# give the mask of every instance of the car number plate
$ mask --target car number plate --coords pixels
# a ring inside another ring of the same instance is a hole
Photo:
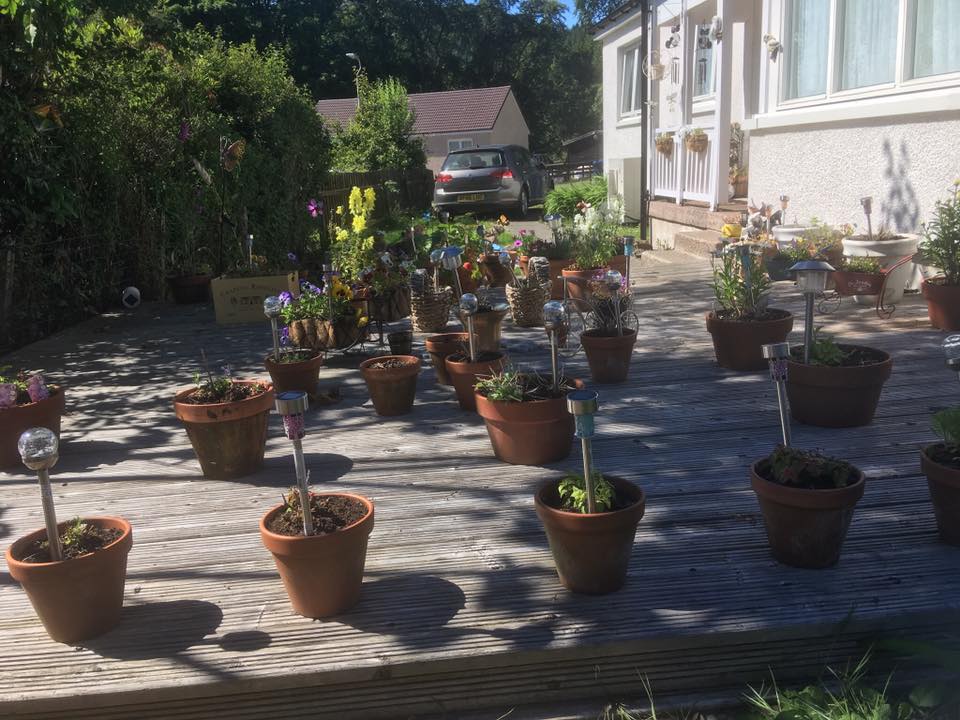
[[[481,193],[476,193],[472,194],[465,194],[458,196],[458,202],[476,202],[484,200],[485,195]]]

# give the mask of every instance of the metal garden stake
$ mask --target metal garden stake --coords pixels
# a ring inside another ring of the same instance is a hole
[[[323,291],[326,295],[328,299],[328,307],[330,316],[329,321],[332,328],[335,324],[333,294],[333,266],[329,263],[323,263],[323,272],[324,284]]]
[[[551,358],[552,386],[555,391],[559,389],[559,379],[558,345],[557,334],[565,329],[563,304],[558,301],[548,301],[543,307],[544,326],[550,340]]]
[[[620,301],[620,292],[622,285],[623,277],[618,271],[610,269],[605,272],[604,277],[604,281],[610,294],[613,305],[613,311],[616,315],[617,333],[619,337],[623,335],[621,306]]]
[[[312,519],[309,489],[309,474],[306,468],[302,445],[302,440],[305,434],[304,414],[308,407],[308,401],[307,394],[302,391],[288,391],[277,394],[275,401],[275,406],[278,413],[283,419],[284,430],[287,437],[293,444],[295,467],[298,491],[303,516],[304,530],[304,535],[309,536],[313,534],[313,523]]]
[[[791,444],[791,432],[785,384],[787,379],[788,371],[788,362],[790,355],[790,346],[788,342],[762,345],[763,356],[768,360],[772,379],[776,385],[778,402],[783,439],[783,445],[788,448]]]
[[[465,323],[467,327],[470,360],[471,364],[477,362],[476,343],[474,331],[474,316],[478,309],[479,304],[476,296],[471,293],[466,293],[461,296],[460,303],[460,309],[465,318]]]
[[[282,305],[278,296],[269,296],[264,299],[263,307],[265,316],[270,320],[273,344],[274,349],[273,356],[274,362],[280,363],[280,348],[278,324],[278,319],[282,309]]]
[[[589,513],[596,513],[595,491],[593,477],[591,440],[595,433],[594,416],[598,409],[598,392],[584,389],[570,392],[567,396],[567,409],[574,416],[576,425],[576,437],[581,439],[584,480],[587,498],[587,508]]]
[[[631,261],[633,257],[635,236],[623,236],[624,251],[625,257],[627,287],[629,290],[630,284],[630,277]]]
[[[51,561],[63,560],[54,503],[50,481],[49,470],[58,462],[58,438],[51,430],[41,427],[35,427],[22,432],[18,442],[18,449],[24,465],[31,470],[36,470],[41,492],[42,505]]]
[[[947,337],[943,343],[943,349],[945,354],[947,366],[958,374],[958,379],[960,379],[960,334],[955,334]]]

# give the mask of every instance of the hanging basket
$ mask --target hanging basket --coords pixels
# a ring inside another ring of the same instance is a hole
[[[669,156],[673,153],[674,141],[672,134],[671,136],[658,136],[655,141],[656,149],[662,154]]]
[[[453,303],[453,294],[450,288],[439,291],[430,291],[412,294],[410,302],[410,312],[412,327],[415,332],[435,333],[443,331],[448,323],[450,308]]]
[[[517,288],[510,285],[506,285],[506,296],[511,309],[514,324],[520,327],[536,327],[543,326],[543,306],[550,298],[550,284],[543,286],[536,286],[525,288]]]
[[[288,325],[289,337],[298,348],[319,350],[344,349],[357,343],[361,338],[365,329],[358,326],[356,319],[352,317],[341,317],[332,322],[328,320],[312,318],[294,321]]]
[[[684,139],[686,149],[691,152],[700,153],[704,152],[707,147],[708,139],[705,134],[699,134],[695,135],[687,135]]]
[[[410,315],[411,307],[409,286],[404,285],[393,288],[385,293],[373,293],[370,297],[370,319],[389,323],[396,322]]]

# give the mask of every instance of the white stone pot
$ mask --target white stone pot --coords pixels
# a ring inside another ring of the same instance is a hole
[[[844,255],[848,257],[869,257],[876,258],[884,268],[892,266],[902,257],[916,254],[919,236],[915,234],[901,234],[896,239],[886,240],[871,240],[863,237],[843,239]],[[911,261],[896,269],[888,278],[884,294],[884,305],[898,302],[902,299],[905,289],[919,290],[923,275],[918,264]],[[876,296],[853,296],[856,303],[864,305],[875,305]]]
[[[795,225],[782,225],[772,228],[772,233],[777,244],[778,249],[783,250],[795,246],[803,234],[812,228],[807,226]]]

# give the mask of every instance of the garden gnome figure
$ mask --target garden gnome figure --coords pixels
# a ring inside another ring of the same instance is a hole
[[[62,561],[62,554],[54,503],[50,481],[49,470],[58,462],[58,437],[50,430],[41,426],[23,431],[18,442],[18,448],[24,465],[31,470],[36,470],[41,492],[41,500],[51,561]]]
[[[309,473],[306,469],[302,445],[302,440],[305,435],[304,414],[308,407],[307,393],[301,391],[288,391],[277,394],[275,401],[276,412],[282,417],[286,437],[293,443],[295,468],[298,492],[303,518],[303,530],[305,536],[311,536],[313,532],[313,522],[312,518],[309,488]]]
[[[790,355],[790,345],[786,342],[762,345],[763,356],[768,360],[772,379],[776,385],[778,402],[783,440],[783,445],[788,448],[791,444],[791,432],[786,391],[786,384],[788,369],[788,363]]]
[[[567,396],[567,409],[575,417],[576,429],[575,434],[581,441],[583,469],[587,501],[587,513],[596,513],[595,489],[593,479],[593,470],[591,441],[595,433],[594,416],[598,409],[598,393],[591,390],[584,389],[570,392]]]

